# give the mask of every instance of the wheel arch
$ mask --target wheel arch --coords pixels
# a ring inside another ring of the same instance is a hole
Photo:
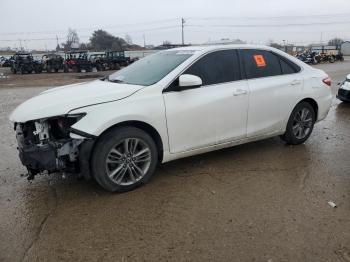
[[[126,121],[120,122],[109,127],[100,134],[99,137],[100,137],[112,129],[120,127],[135,127],[140,129],[147,133],[154,141],[157,147],[158,151],[158,159],[160,163],[161,163],[163,159],[163,155],[164,151],[163,142],[159,133],[153,126],[145,122],[137,120],[129,120],[131,121]]]
[[[299,103],[298,104],[302,102],[306,102],[310,104],[314,110],[316,118],[316,122],[318,119],[318,113],[319,107],[317,101],[312,98],[304,98],[303,100],[299,101]]]

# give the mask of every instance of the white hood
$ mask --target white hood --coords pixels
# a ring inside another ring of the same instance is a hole
[[[13,122],[24,122],[37,119],[51,117],[59,115],[63,115],[74,109],[105,102],[108,102],[122,99],[131,95],[142,88],[143,86],[122,84],[105,81],[98,80],[90,82],[70,85],[49,89],[26,101],[17,107],[10,116],[10,120]]]

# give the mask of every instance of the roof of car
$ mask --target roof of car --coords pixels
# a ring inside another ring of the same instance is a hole
[[[305,63],[302,62],[296,58],[278,49],[268,46],[262,45],[240,44],[228,44],[226,45],[207,45],[193,46],[189,46],[171,49],[165,50],[166,51],[183,51],[196,52],[198,56],[199,55],[212,51],[230,49],[256,49],[273,51],[278,54],[288,58],[288,59],[292,61],[296,64],[304,68],[306,67]]]
[[[197,45],[191,46],[181,47],[172,49],[168,49],[169,51],[172,50],[179,51],[183,50],[183,51],[187,50],[196,51],[208,51],[224,49],[235,49],[244,48],[257,49],[274,50],[274,48],[268,46],[260,45],[240,44],[228,44],[226,45],[201,45],[195,46]]]

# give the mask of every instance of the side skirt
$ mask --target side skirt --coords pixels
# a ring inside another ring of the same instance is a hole
[[[174,153],[164,152],[163,160],[162,163],[168,162],[174,160],[191,156],[205,153],[225,148],[232,147],[238,145],[256,141],[265,139],[273,137],[284,134],[284,131],[279,131],[263,135],[256,136],[228,142],[214,145],[198,149],[191,150],[183,152],[178,153]]]

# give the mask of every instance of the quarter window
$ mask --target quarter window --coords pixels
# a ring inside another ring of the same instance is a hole
[[[288,62],[281,58],[280,57],[280,61],[283,74],[291,74],[299,72],[302,69],[297,65],[295,64],[290,61],[288,61]]]
[[[236,50],[224,50],[220,51],[217,51],[206,55],[186,70],[184,74],[190,74],[195,75],[201,78],[204,85],[210,85],[217,84],[239,80],[241,79],[241,75],[238,56]]]

